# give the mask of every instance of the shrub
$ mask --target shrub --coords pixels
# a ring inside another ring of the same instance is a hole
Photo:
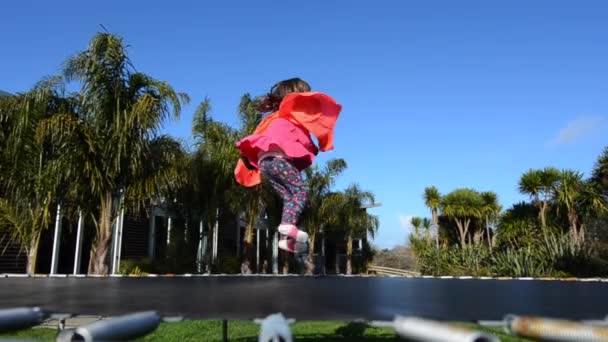
[[[588,244],[578,245],[574,244],[567,233],[555,233],[556,229],[550,229],[546,237],[534,245],[526,245],[515,247],[501,246],[504,248],[491,250],[484,244],[476,244],[468,245],[463,248],[457,245],[439,248],[423,239],[410,236],[410,242],[417,259],[417,270],[422,274],[429,275],[480,276],[543,277],[563,277],[572,276],[583,277],[604,275],[608,273],[608,263],[598,258],[592,258],[593,252]]]

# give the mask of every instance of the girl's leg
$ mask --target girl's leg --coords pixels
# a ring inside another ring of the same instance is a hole
[[[281,234],[292,238],[279,243],[280,247],[292,252],[296,250],[302,251],[307,248],[308,234],[298,229],[296,224],[306,202],[307,196],[307,190],[299,172],[295,167],[285,160],[277,158],[265,160],[259,165],[265,179],[280,196],[283,202],[283,208],[281,224],[278,229]]]
[[[308,195],[307,187],[298,169],[287,161],[279,158],[274,158],[262,161],[260,168],[264,176],[269,182],[273,188],[281,197],[283,201],[283,208],[281,225],[296,225],[306,203]]]

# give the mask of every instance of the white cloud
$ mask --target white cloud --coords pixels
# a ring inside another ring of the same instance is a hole
[[[556,138],[551,141],[551,145],[559,145],[568,144],[592,134],[596,132],[604,122],[605,118],[601,116],[581,116],[567,123],[565,127],[560,130]]]
[[[407,234],[412,229],[411,220],[413,216],[414,215],[405,215],[399,214],[398,216],[399,222],[401,226]]]

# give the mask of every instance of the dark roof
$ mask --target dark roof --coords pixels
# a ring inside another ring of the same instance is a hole
[[[0,96],[11,96],[13,95],[9,93],[4,91],[0,90]]]

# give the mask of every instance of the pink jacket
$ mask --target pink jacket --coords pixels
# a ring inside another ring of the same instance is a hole
[[[323,93],[296,93],[290,94],[284,98],[278,111],[267,116],[258,126],[253,134],[236,143],[241,153],[254,167],[258,168],[258,156],[264,152],[279,151],[291,158],[298,169],[302,170],[310,166],[319,150],[326,151],[333,149],[333,130],[342,107],[331,98]],[[248,170],[240,159],[234,172],[237,182],[245,186],[253,186],[262,182],[259,170]],[[315,145],[310,136],[311,132],[319,142],[319,149]]]

